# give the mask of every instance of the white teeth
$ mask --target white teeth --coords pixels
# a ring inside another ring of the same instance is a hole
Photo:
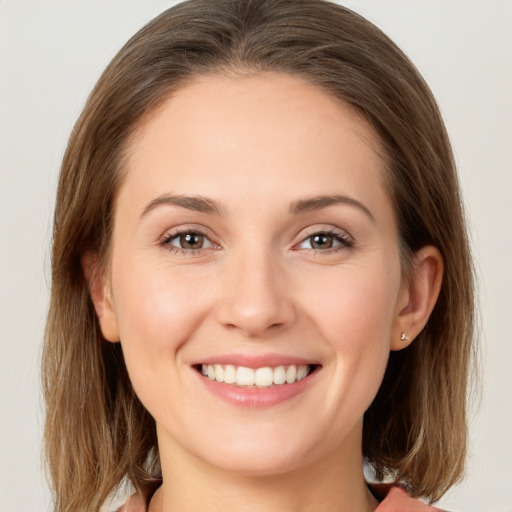
[[[236,374],[236,384],[239,386],[253,386],[255,382],[254,380],[255,376],[255,373],[253,369],[244,367],[238,367]]]
[[[256,386],[261,387],[267,387],[273,385],[273,372],[272,368],[268,367],[263,367],[265,368],[260,368],[255,371],[255,376],[254,380]]]
[[[306,377],[308,373],[308,369],[307,366],[302,365],[298,367],[297,371],[297,375],[296,377],[297,381],[299,381]]]
[[[224,370],[224,382],[228,384],[234,384],[236,381],[236,368],[232,365],[227,365]]]
[[[215,366],[214,364],[215,372],[215,380],[217,380],[219,382],[223,382],[224,380],[224,371],[222,366],[217,364]]]
[[[284,366],[279,366],[274,369],[273,374],[273,383],[277,385],[285,384],[286,380],[286,371]]]
[[[291,366],[289,366],[286,372],[286,382],[290,384],[296,381],[297,369],[297,367],[293,365]]]
[[[264,367],[256,369],[241,366],[237,367],[233,365],[222,365],[218,364],[208,365],[201,365],[201,373],[210,379],[229,384],[233,384],[240,386],[265,388],[275,385],[291,384],[299,381],[306,377],[310,370],[310,365],[297,365],[270,367]]]

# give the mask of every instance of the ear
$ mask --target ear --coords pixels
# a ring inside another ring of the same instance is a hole
[[[408,280],[403,282],[397,309],[397,316],[395,326],[392,333],[391,350],[400,350],[409,345],[425,326],[436,303],[440,292],[443,274],[443,259],[439,250],[434,246],[428,245],[415,252],[412,272]]]
[[[112,298],[110,283],[103,269],[101,269],[98,257],[95,254],[87,252],[81,256],[81,264],[83,273],[88,285],[91,297],[99,322],[103,336],[107,341],[114,342],[118,342],[120,338],[117,319]]]

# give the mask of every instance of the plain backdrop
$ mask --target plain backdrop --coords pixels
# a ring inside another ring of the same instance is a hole
[[[48,294],[51,217],[59,165],[70,130],[99,74],[122,44],[142,25],[175,1],[155,0],[0,0],[0,355],[0,512],[32,512],[49,510],[50,505],[41,460],[41,435],[44,416],[40,398],[39,365]],[[438,98],[455,150],[469,218],[473,247],[479,270],[480,288],[483,372],[481,404],[471,415],[471,449],[466,480],[447,495],[440,504],[455,512],[511,512],[512,456],[512,344],[510,324],[512,313],[512,1],[508,0],[354,0],[343,2],[381,27],[415,62]]]

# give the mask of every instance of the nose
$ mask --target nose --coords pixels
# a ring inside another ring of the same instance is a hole
[[[222,297],[217,309],[218,320],[223,326],[236,331],[248,338],[265,339],[290,326],[295,319],[296,312],[292,298],[292,291],[288,285],[283,267],[271,253],[262,251],[249,255],[245,252],[230,262],[223,270],[224,276],[221,281],[222,289],[221,293]]]

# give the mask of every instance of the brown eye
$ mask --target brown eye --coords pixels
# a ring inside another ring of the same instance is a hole
[[[191,251],[205,249],[214,246],[207,236],[199,232],[185,231],[169,237],[161,243],[163,245],[183,251]]]
[[[179,236],[179,243],[182,249],[199,249],[203,248],[204,242],[204,236],[197,233],[186,233]]]
[[[310,237],[311,248],[316,249],[329,249],[333,247],[334,243],[334,236],[327,234],[320,233],[322,234],[317,234]]]
[[[355,244],[346,234],[326,231],[321,231],[312,234],[304,239],[297,247],[301,249],[308,249],[320,252],[330,253],[338,250],[349,249]]]

